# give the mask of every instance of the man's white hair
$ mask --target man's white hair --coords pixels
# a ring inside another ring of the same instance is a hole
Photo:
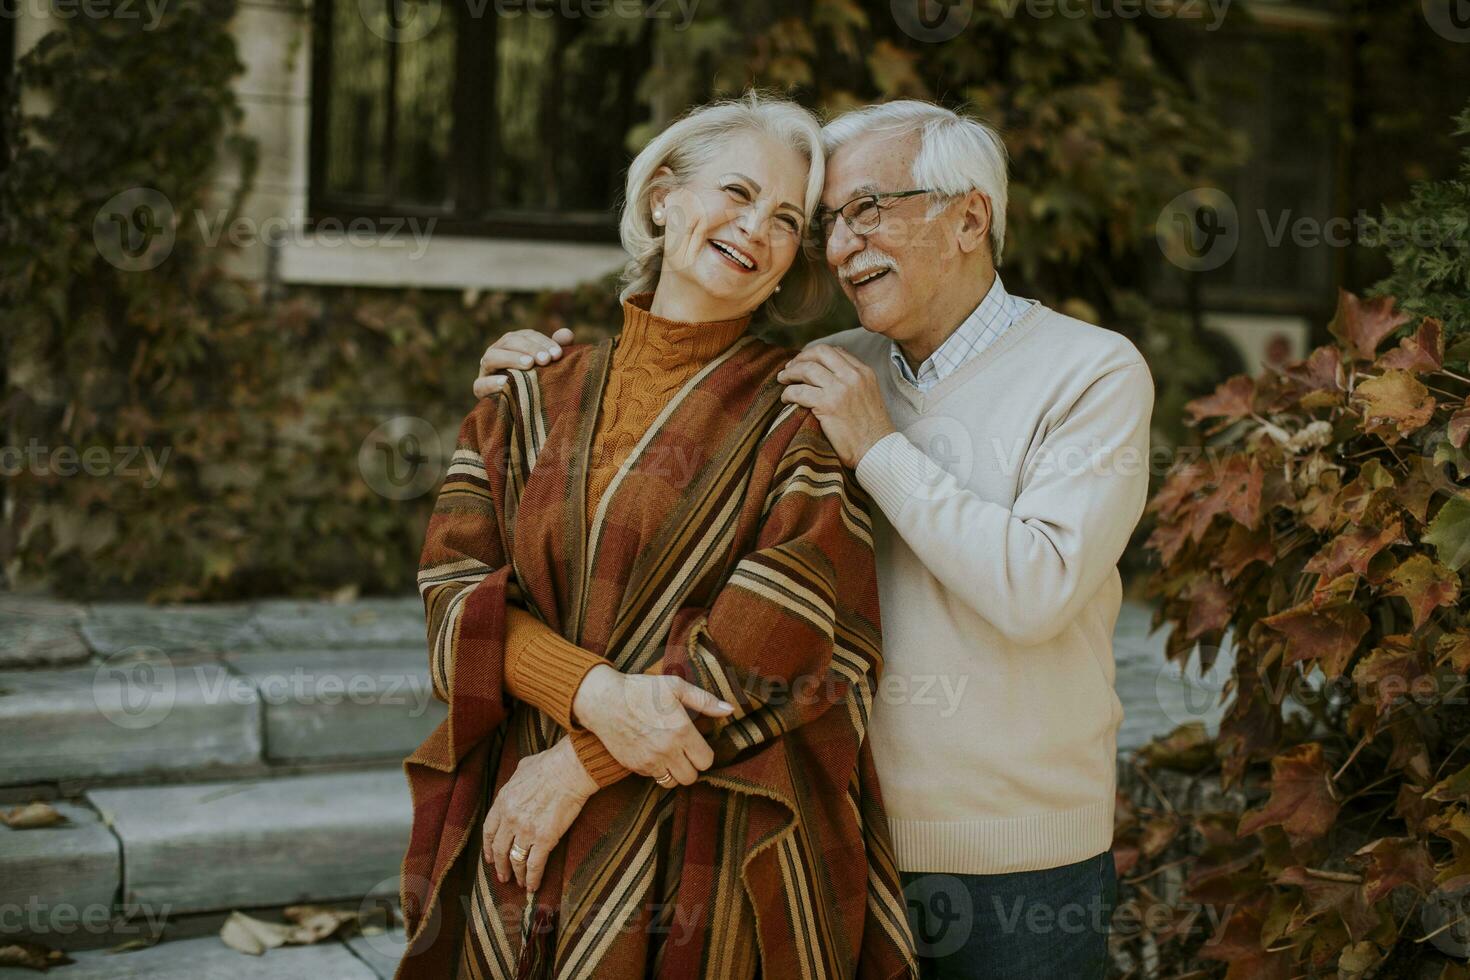
[[[922,141],[911,172],[915,188],[936,191],[940,199],[930,206],[930,217],[953,198],[977,189],[988,197],[992,212],[990,235],[994,265],[1000,266],[1004,243],[1007,196],[1007,154],[999,132],[979,120],[922,100],[896,100],[843,113],[822,129],[823,144],[829,157],[841,146],[867,133],[883,133],[898,137],[919,133]]]

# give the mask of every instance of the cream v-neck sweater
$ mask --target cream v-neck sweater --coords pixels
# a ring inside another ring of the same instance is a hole
[[[1110,848],[1114,806],[1116,735],[1123,713],[1113,689],[1112,633],[1122,602],[1117,562],[1145,504],[1153,382],[1141,355],[1125,338],[1035,304],[990,346],[924,394],[903,380],[888,355],[889,339],[857,328],[819,341],[846,348],[874,370],[897,431],[874,445],[858,463],[856,478],[873,498],[885,663],[869,731],[902,871],[989,874],[1060,867]]]

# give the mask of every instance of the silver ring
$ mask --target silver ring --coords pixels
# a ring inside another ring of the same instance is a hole
[[[512,845],[509,851],[510,858],[513,862],[520,863],[525,862],[528,857],[528,852],[517,845]]]
[[[662,786],[666,786],[673,781],[673,777],[671,771],[667,770],[661,776],[655,777],[655,782]]]

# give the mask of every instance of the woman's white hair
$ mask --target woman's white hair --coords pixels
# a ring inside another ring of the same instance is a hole
[[[992,213],[990,236],[994,265],[1000,266],[1004,243],[1008,188],[1006,147],[997,131],[979,120],[922,100],[898,100],[846,112],[828,123],[822,131],[824,147],[829,155],[858,136],[877,131],[898,137],[919,133],[922,140],[910,174],[915,188],[935,190],[941,199],[930,205],[930,218],[955,197],[977,190],[989,197]]]
[[[664,229],[652,223],[650,197],[661,187],[677,187],[718,152],[725,141],[741,133],[758,132],[791,147],[809,163],[803,206],[805,220],[802,230],[803,244],[781,284],[781,291],[772,295],[763,306],[769,318],[780,324],[795,324],[811,319],[826,310],[832,295],[832,284],[822,267],[822,250],[807,248],[807,228],[820,199],[825,178],[825,159],[819,122],[808,110],[789,100],[750,91],[738,99],[724,100],[691,109],[646,145],[629,166],[620,224],[621,243],[631,257],[623,272],[621,299],[655,289],[662,265]],[[658,174],[666,166],[672,174]]]

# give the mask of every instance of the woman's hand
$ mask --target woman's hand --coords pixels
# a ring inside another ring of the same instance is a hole
[[[498,372],[510,369],[526,369],[547,364],[561,357],[564,345],[572,343],[573,335],[570,329],[560,328],[549,336],[534,330],[522,329],[505,334],[486,350],[481,359],[479,374],[472,387],[476,397],[483,398],[495,394],[505,385],[506,377]]]
[[[678,783],[690,785],[713,763],[714,753],[689,716],[689,709],[715,718],[731,715],[733,707],[708,692],[678,677],[646,674],[625,674],[608,665],[599,665],[587,673],[573,701],[573,718],[596,735],[615,759],[626,768],[656,779],[669,772]]]
[[[483,825],[483,850],[487,861],[493,863],[498,879],[505,883],[513,872],[518,883],[529,891],[538,890],[548,857],[597,788],[577,757],[569,739],[564,738],[550,749],[521,759],[511,777],[497,794]]]

